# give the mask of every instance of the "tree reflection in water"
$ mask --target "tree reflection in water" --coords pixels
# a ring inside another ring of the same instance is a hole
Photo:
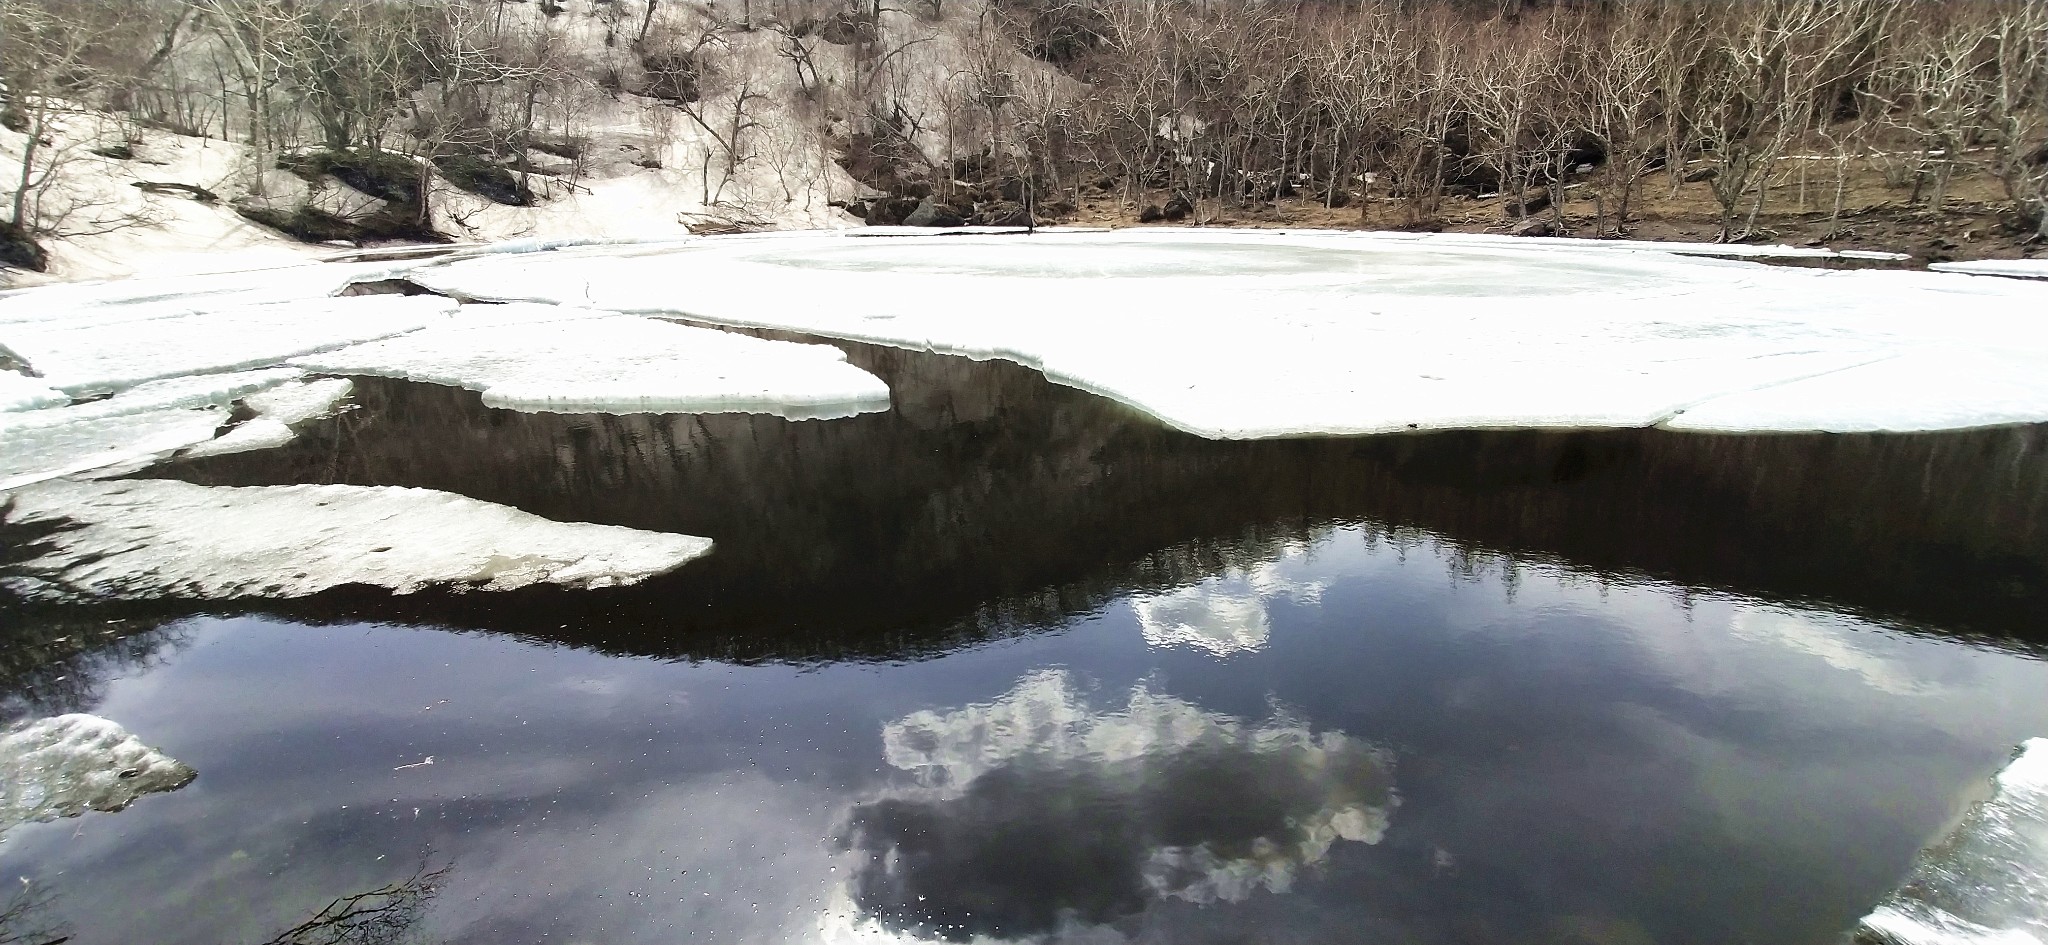
[[[407,878],[367,891],[336,898],[307,919],[269,939],[264,945],[402,945],[424,941],[415,934],[454,865],[430,869],[424,862]]]

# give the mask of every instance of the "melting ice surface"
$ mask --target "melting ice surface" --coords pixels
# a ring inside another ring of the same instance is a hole
[[[394,338],[297,358],[293,363],[320,372],[404,377],[480,390],[490,406],[570,412],[724,411],[747,410],[797,417],[840,415],[888,407],[888,390],[877,378],[846,363],[844,353],[830,346],[791,344],[613,313],[547,305],[482,306],[442,325]]]
[[[708,539],[595,524],[553,522],[518,510],[432,490],[325,485],[223,488],[163,480],[49,483],[15,492],[9,522],[21,528],[56,527],[32,547],[34,556],[0,579],[0,585],[25,598],[78,601],[170,598],[301,597],[346,584],[370,585],[405,594],[433,586],[503,590],[543,583],[575,587],[602,587],[634,583],[679,567],[711,549]]]
[[[89,715],[68,714],[17,725],[0,734],[0,832],[25,823],[79,816],[87,811],[120,811],[143,795],[179,789],[196,777],[195,771],[145,744],[114,722]]]
[[[1925,273],[1789,269],[1575,241],[1536,244],[1402,235],[1155,231],[934,238],[819,236],[697,241],[638,254],[479,257],[414,272],[417,282],[469,296],[681,314],[723,323],[781,328],[1027,363],[1055,379],[1136,405],[1184,430],[1225,438],[1463,428],[1648,426],[1715,431],[1854,431],[1947,429],[2048,420],[2047,286],[2014,280]]]
[[[1353,440],[1205,441],[1013,365],[851,345],[848,361],[889,384],[889,411],[803,424],[756,414],[570,414],[492,409],[472,390],[358,377],[347,414],[306,425],[289,445],[157,466],[172,491],[426,488],[540,516],[716,538],[718,551],[627,588],[473,594],[337,592],[313,598],[10,611],[0,661],[0,713],[24,719],[84,711],[128,725],[206,777],[115,814],[15,828],[3,844],[10,870],[51,894],[45,917],[81,941],[264,942],[339,898],[395,885],[414,894],[412,938],[439,941],[722,941],[1834,943],[1898,887],[2023,741],[2048,730],[2048,673],[2037,657],[2048,552],[2036,527],[2048,488],[2048,442],[2035,427],[1907,436],[1699,436],[1660,431],[1466,433]],[[280,560],[264,581],[308,569]]]
[[[2030,740],[2011,764],[1998,774],[1993,795],[1975,808],[1953,835],[1929,852],[1904,888],[1864,919],[1862,927],[1884,941],[1902,943],[2001,943],[2005,945],[2037,945],[2048,940],[2048,738]]]
[[[1,387],[0,719],[113,719],[208,777],[108,817],[19,825],[4,838],[8,869],[37,894],[0,909],[1,934],[56,928],[77,941],[265,942],[336,902],[402,901],[391,936],[440,941],[728,941],[1833,943],[1901,885],[2020,742],[2048,731],[2039,619],[2048,594],[2048,436],[2043,396],[2041,286],[1961,275],[1784,271],[1642,250],[1423,238],[1226,234],[891,240],[807,236],[531,249],[529,254],[39,290],[0,298],[0,346],[35,370]],[[1845,434],[1701,436],[1664,429],[1460,432],[1292,441],[1276,435],[1469,427],[1648,426]],[[653,320],[663,313],[877,340],[893,346],[791,344]],[[330,295],[351,280],[400,278],[505,305]],[[2011,845],[1971,858],[1974,890],[2039,875]],[[2014,926],[1914,883],[1900,896],[1997,931]],[[242,319],[251,330],[214,351],[183,342]],[[88,738],[95,772],[142,746]]]

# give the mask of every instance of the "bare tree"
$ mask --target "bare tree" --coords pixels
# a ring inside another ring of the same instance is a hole
[[[336,898],[311,916],[269,940],[265,945],[400,945],[411,940],[426,911],[438,894],[452,866],[430,869],[424,863],[405,879],[372,890]]]
[[[1997,137],[1996,164],[1999,177],[2022,220],[2034,227],[2036,241],[2048,241],[2048,6],[2023,0],[1999,4],[1993,32],[1997,78],[1990,100],[1990,123]]]
[[[134,214],[119,212],[113,199],[89,182],[69,179],[69,172],[85,160],[100,137],[97,128],[111,119],[99,107],[110,86],[106,72],[93,64],[94,54],[106,35],[105,23],[85,8],[56,8],[29,0],[0,0],[0,123],[21,136],[21,145],[5,184],[6,217],[0,221],[0,246],[9,262],[39,270],[48,264],[38,238],[103,233],[141,222]]]

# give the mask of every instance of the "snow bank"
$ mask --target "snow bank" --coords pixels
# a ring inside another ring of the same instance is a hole
[[[446,324],[394,338],[298,358],[293,363],[317,371],[397,377],[479,390],[488,405],[524,410],[627,412],[766,412],[794,418],[839,416],[888,408],[890,392],[878,378],[846,362],[844,353],[835,347],[773,341],[608,312],[540,305],[474,306]]]
[[[78,816],[89,810],[120,811],[143,795],[174,790],[194,780],[196,771],[143,744],[115,722],[89,715],[68,714],[16,725],[0,737],[0,832],[24,823]]]
[[[1861,922],[1861,931],[1878,941],[1908,945],[2040,945],[2048,942],[2048,739],[2032,739],[2023,746],[2020,755],[1997,776],[1993,797],[1977,807],[1957,830],[1940,845],[1928,851],[1905,884]]]
[[[2032,259],[2028,260],[1988,260],[1931,264],[1929,268],[1937,271],[1981,275],[1988,275],[2035,279],[2048,279],[2048,259]]]
[[[1139,230],[995,237],[701,239],[641,255],[471,258],[416,272],[415,280],[480,298],[560,302],[774,328],[1026,363],[1059,382],[1111,396],[1194,433],[1219,439],[1457,428],[1667,426],[1699,430],[1920,431],[2048,420],[2048,286],[1933,273],[1797,269],[1567,241],[1538,244],[1416,238],[1410,235]]]
[[[629,585],[672,570],[710,550],[709,539],[596,524],[555,522],[502,506],[426,489],[324,485],[210,488],[166,479],[111,482],[53,482],[16,491],[8,521],[15,524],[70,523],[35,546],[38,556],[14,567],[0,585],[33,599],[96,599],[299,597],[354,583],[409,593],[433,586],[502,591],[542,583],[576,587]]]
[[[315,298],[259,305],[221,305],[203,296],[195,299],[139,306],[105,305],[70,319],[0,322],[0,341],[37,368],[49,386],[74,394],[108,391],[159,378],[273,365],[294,356],[412,331],[445,319],[455,308],[453,301],[435,297],[368,296],[345,298]]]

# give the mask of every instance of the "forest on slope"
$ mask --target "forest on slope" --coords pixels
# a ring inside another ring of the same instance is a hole
[[[1853,239],[1874,218],[1917,221],[1939,251],[1997,254],[1949,241],[1992,239],[2010,256],[2048,239],[2048,5],[2022,0],[1583,0],[222,0],[0,0],[0,265],[47,270],[52,249],[79,253],[72,275],[117,267],[118,257],[175,249],[278,245],[280,233],[313,244],[869,224],[1024,225],[1040,222],[1212,222],[1488,229],[1532,235],[1663,235],[1645,222],[1689,205],[1707,238],[1729,241],[1811,235],[1818,241]]]

